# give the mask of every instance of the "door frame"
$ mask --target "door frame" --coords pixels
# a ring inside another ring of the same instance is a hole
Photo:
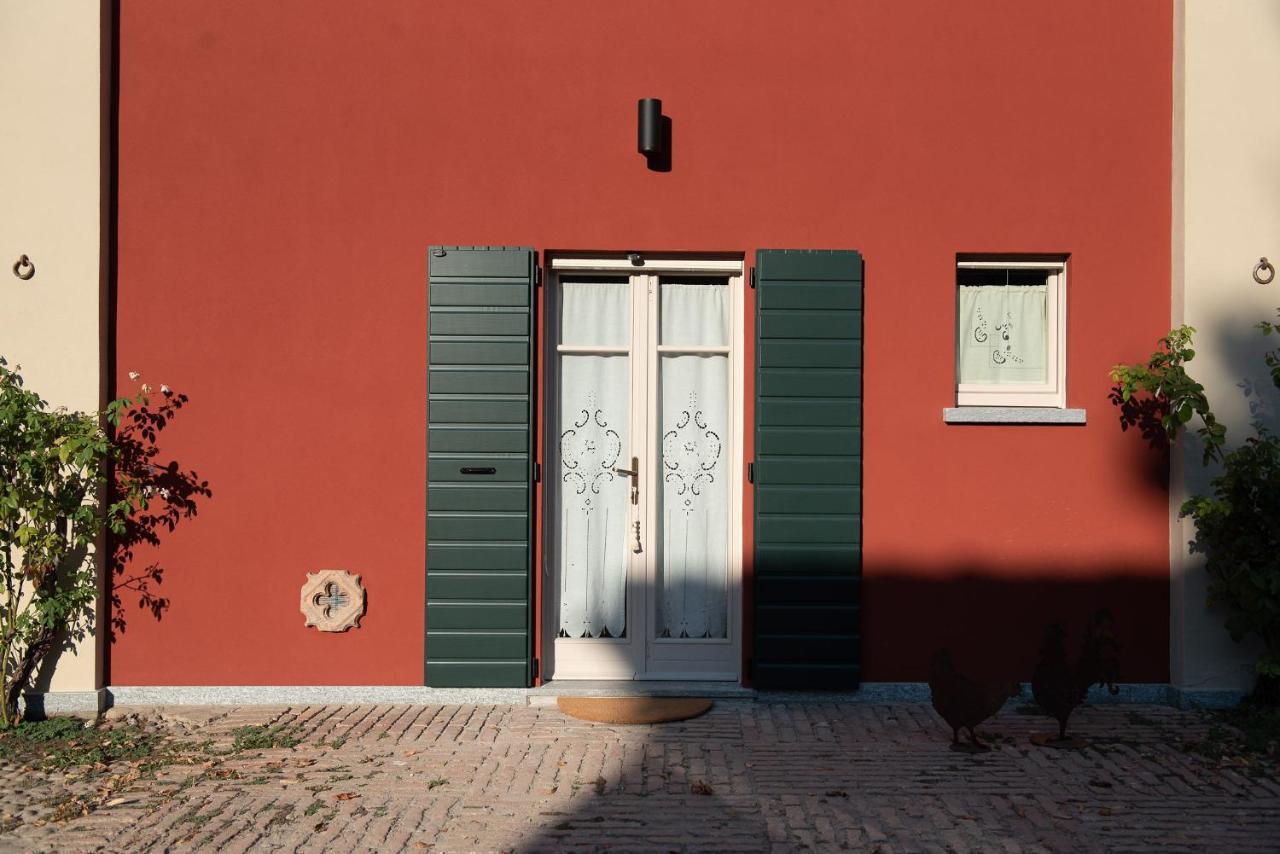
[[[639,265],[625,252],[548,252],[545,261],[547,274],[541,325],[544,370],[541,401],[544,472],[541,573],[541,672],[544,679],[555,679],[555,653],[559,608],[555,547],[559,512],[554,485],[560,462],[556,423],[558,408],[559,276],[563,274],[599,273],[617,276],[657,276],[665,274],[702,274],[727,276],[730,290],[730,380],[731,444],[728,469],[730,504],[728,606],[730,669],[725,671],[689,670],[648,670],[651,644],[661,642],[652,638],[653,602],[645,601],[639,666],[634,674],[604,673],[576,678],[741,681],[742,655],[745,615],[743,606],[745,458],[745,374],[746,338],[745,255],[741,253],[642,253]],[[633,340],[633,359],[646,349],[650,379],[645,416],[652,413],[657,405],[656,382],[652,381],[658,357],[657,348],[636,347]],[[643,461],[650,490],[657,487],[657,454]],[[653,512],[656,502],[646,499],[644,524],[651,535],[655,529]],[[652,555],[645,563],[643,584],[653,586],[656,564]],[[637,606],[628,595],[628,615]],[[650,312],[650,323],[656,322],[656,312]],[[628,594],[636,581],[628,579]],[[638,327],[637,318],[632,317],[633,329]]]

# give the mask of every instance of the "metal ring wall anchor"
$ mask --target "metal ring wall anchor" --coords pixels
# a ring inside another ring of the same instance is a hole
[[[1266,257],[1262,257],[1253,269],[1252,275],[1256,283],[1264,285],[1269,284],[1275,279],[1275,268]]]
[[[13,272],[15,276],[21,280],[29,280],[35,275],[35,267],[27,255],[23,254],[13,266]]]

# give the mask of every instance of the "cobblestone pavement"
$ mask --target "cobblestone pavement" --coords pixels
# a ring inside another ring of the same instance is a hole
[[[129,782],[87,815],[63,822],[25,823],[0,837],[4,850],[395,851],[715,850],[719,851],[859,850],[904,851],[1280,850],[1280,783],[1180,749],[1176,739],[1202,736],[1210,724],[1203,716],[1160,707],[1112,706],[1080,710],[1072,730],[1091,744],[1082,750],[1056,750],[1032,745],[1029,735],[1053,730],[1048,719],[1018,714],[1011,705],[983,729],[996,743],[991,752],[977,755],[951,751],[948,732],[927,706],[718,701],[711,712],[690,722],[626,728],[576,721],[552,707],[470,706],[243,708],[113,710],[108,716],[160,715],[174,731],[228,745],[234,727],[268,724],[292,727],[301,741],[296,747],[240,751]],[[60,784],[56,775],[30,790],[31,798],[55,795]],[[17,769],[0,766],[11,793]]]

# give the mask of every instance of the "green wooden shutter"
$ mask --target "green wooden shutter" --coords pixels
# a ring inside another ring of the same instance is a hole
[[[467,687],[526,687],[532,679],[532,548],[534,291],[537,255],[528,248],[433,247],[429,250],[428,417],[425,683],[430,686]]]
[[[851,689],[860,682],[861,479],[863,262],[856,251],[760,250],[757,254],[755,485],[755,628],[752,681],[759,688]]]

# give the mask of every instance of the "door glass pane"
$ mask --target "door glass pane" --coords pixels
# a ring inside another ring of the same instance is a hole
[[[728,346],[729,341],[729,287],[725,278],[663,278],[660,282],[660,345]]]
[[[995,269],[963,269],[958,271],[959,331],[960,350],[959,383],[1008,384],[1045,383],[1048,351],[1047,316],[1048,272],[1041,270]]]
[[[660,523],[657,580],[657,638],[727,638],[729,543],[728,441],[730,433],[729,388],[729,358],[725,355],[663,355],[660,359],[661,407],[660,470],[663,482],[658,493]]]
[[[630,345],[630,285],[628,279],[588,278],[561,278],[560,290],[561,302],[561,333],[560,343],[564,345],[626,347]]]
[[[560,518],[556,551],[561,582],[559,636],[574,638],[620,638],[626,636],[626,571],[629,552],[627,536],[630,478],[613,473],[613,467],[630,468],[629,406],[630,388],[629,356],[623,355],[565,355],[560,356],[559,469],[558,479]]]

